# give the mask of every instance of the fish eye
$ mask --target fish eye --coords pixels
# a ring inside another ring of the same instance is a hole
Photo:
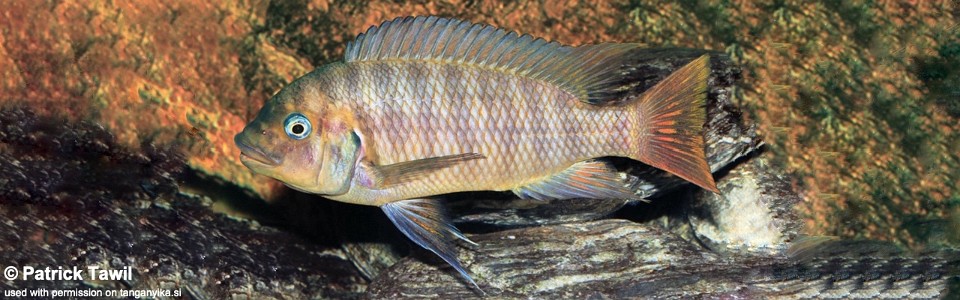
[[[306,138],[310,133],[312,128],[309,120],[303,115],[299,113],[292,113],[285,119],[284,124],[285,131],[287,135],[294,139],[299,140]]]

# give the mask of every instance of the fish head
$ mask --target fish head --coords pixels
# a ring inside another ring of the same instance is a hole
[[[355,167],[361,151],[359,136],[352,125],[352,115],[343,108],[333,104],[327,95],[315,88],[310,87],[302,78],[282,90],[265,104],[254,119],[234,138],[236,146],[241,150],[240,159],[243,165],[256,173],[277,179],[293,189],[309,193],[324,195],[341,195],[349,190]]]

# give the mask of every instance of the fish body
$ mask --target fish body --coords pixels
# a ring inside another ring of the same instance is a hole
[[[559,173],[575,163],[602,156],[637,157],[636,140],[639,115],[633,110],[617,106],[598,106],[582,102],[577,97],[558,88],[539,81],[507,73],[470,66],[452,65],[429,62],[375,62],[337,65],[315,76],[321,77],[310,85],[328,92],[331,102],[344,106],[360,120],[358,130],[373,156],[369,161],[374,165],[388,165],[430,158],[472,153],[482,154],[485,158],[466,161],[386,188],[378,189],[362,182],[355,182],[346,194],[330,197],[346,202],[379,206],[393,201],[465,191],[493,190],[506,191],[520,188],[532,181]]]
[[[638,45],[612,43],[571,47],[483,25],[435,17],[398,18],[373,27],[348,46],[344,61],[324,66],[292,82],[266,103],[256,118],[234,139],[241,150],[241,161],[253,171],[276,178],[295,189],[338,201],[381,207],[398,228],[413,241],[439,255],[471,283],[476,284],[456,258],[450,239],[466,239],[447,219],[439,202],[432,196],[465,191],[511,191],[523,198],[544,199],[595,198],[638,198],[611,166],[597,158],[614,156],[634,159],[668,171],[710,191],[717,191],[703,154],[702,130],[708,59],[705,55],[683,67],[633,100],[619,101],[636,88],[636,70],[631,67],[631,54]]]

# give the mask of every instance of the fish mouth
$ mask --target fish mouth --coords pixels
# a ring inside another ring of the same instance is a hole
[[[241,162],[245,164],[249,162],[272,167],[280,165],[281,161],[268,155],[258,148],[252,146],[246,141],[242,139],[240,135],[235,137],[235,143],[241,151],[240,158]]]

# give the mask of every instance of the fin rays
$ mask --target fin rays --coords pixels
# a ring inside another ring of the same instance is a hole
[[[467,153],[463,154],[445,156],[428,158],[376,167],[377,177],[376,186],[382,188],[420,178],[439,170],[463,163],[468,161],[486,158],[482,155],[477,153]]]
[[[455,248],[451,241],[457,239],[461,239],[475,245],[477,245],[465,237],[448,219],[443,209],[436,200],[418,199],[411,199],[386,204],[381,207],[393,224],[406,236],[420,246],[434,253],[450,265],[465,279],[479,290],[479,286],[466,271],[457,258]]]
[[[599,199],[642,199],[627,188],[617,172],[606,163],[594,160],[576,163],[567,169],[557,174],[544,178],[539,181],[513,189],[513,192],[521,198],[541,200],[556,199],[588,198]]]
[[[554,84],[587,102],[598,103],[621,96],[620,91],[624,90],[620,78],[625,67],[629,67],[629,52],[637,48],[636,44],[607,43],[572,47],[486,25],[430,16],[432,17],[400,17],[370,28],[347,45],[344,62],[403,60],[433,61],[442,63],[470,65],[531,78]]]
[[[640,142],[638,160],[676,175],[705,189],[719,193],[705,158],[702,131],[705,115],[704,103],[709,72],[709,56],[704,55],[682,67],[643,94],[636,107],[643,123],[637,138]]]

